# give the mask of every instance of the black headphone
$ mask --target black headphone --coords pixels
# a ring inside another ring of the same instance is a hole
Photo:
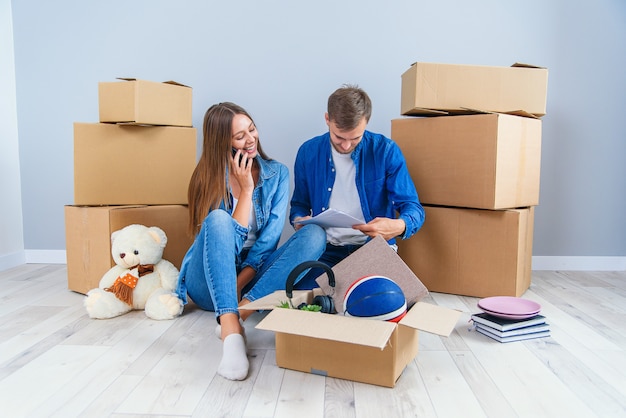
[[[290,273],[287,279],[285,287],[286,295],[289,299],[291,306],[291,300],[293,296],[293,287],[298,276],[307,269],[314,268],[320,268],[324,269],[328,277],[329,284],[334,290],[335,284],[335,277],[331,268],[325,264],[319,261],[305,261],[294,268]],[[321,312],[326,313],[336,313],[334,302],[331,296],[323,295],[319,295],[314,297],[312,304],[321,306]]]

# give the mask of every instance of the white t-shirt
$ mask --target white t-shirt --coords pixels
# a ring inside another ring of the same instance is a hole
[[[331,144],[332,156],[336,172],[336,176],[329,203],[329,207],[349,214],[365,223],[365,222],[355,181],[356,169],[350,154],[342,154],[336,151]],[[367,236],[359,231],[351,228],[333,228],[326,228],[327,237],[327,241],[334,245],[338,245],[355,244],[360,245],[366,242]]]

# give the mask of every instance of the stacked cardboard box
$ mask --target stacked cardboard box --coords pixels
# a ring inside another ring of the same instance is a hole
[[[407,117],[392,120],[391,136],[400,146],[426,212],[426,221],[422,229],[409,240],[399,242],[398,254],[431,291],[481,297],[500,295],[519,296],[528,289],[531,279],[531,271],[534,206],[538,205],[541,149],[541,118],[546,111],[547,69],[519,64],[509,67],[500,67],[415,63],[402,76],[401,113]]]
[[[161,227],[169,238],[163,257],[179,268],[191,240],[186,231],[188,217],[187,206],[187,191],[189,180],[196,164],[197,131],[192,125],[192,88],[173,82],[164,83],[122,78],[122,81],[99,83],[99,123],[74,123],[74,204],[65,207],[66,245],[69,289],[83,294],[98,286],[101,276],[114,265],[110,252],[110,238],[112,232],[134,223]]]

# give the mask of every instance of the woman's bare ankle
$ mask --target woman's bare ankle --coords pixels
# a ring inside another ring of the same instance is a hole
[[[244,321],[255,311],[244,309],[240,309],[240,312],[239,312],[241,320]],[[244,298],[240,301],[239,306],[240,307],[247,305],[247,304],[251,302],[249,300]]]
[[[224,340],[228,335],[236,333],[237,334],[242,334],[243,332],[239,318],[238,314],[232,313],[228,313],[220,316],[221,334],[221,339]]]

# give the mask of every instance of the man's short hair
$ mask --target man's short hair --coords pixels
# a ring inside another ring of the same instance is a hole
[[[329,120],[334,123],[339,130],[349,130],[354,129],[364,117],[367,123],[371,117],[372,107],[371,101],[367,93],[356,85],[345,84],[330,95],[328,100],[327,111]]]

